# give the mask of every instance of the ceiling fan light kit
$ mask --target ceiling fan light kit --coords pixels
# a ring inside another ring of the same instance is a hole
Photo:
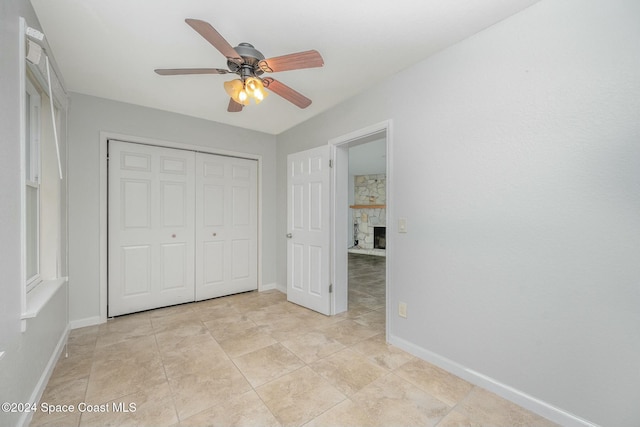
[[[258,104],[268,95],[267,89],[275,93],[300,108],[306,108],[311,104],[311,100],[288,86],[270,77],[264,78],[259,77],[264,73],[268,73],[308,68],[322,67],[324,63],[321,55],[315,50],[301,52],[265,59],[264,55],[248,43],[241,43],[234,48],[207,22],[195,19],[186,19],[185,22],[189,25],[227,58],[227,64],[228,70],[217,68],[159,69],[154,70],[160,75],[213,74],[237,74],[240,78],[225,82],[224,89],[230,97],[227,112],[240,112],[244,106],[249,105],[251,98]]]
[[[247,77],[244,82],[240,79],[237,79],[225,82],[224,85],[225,90],[230,97],[236,102],[244,106],[249,105],[251,99],[253,99],[257,105],[268,96],[268,92],[264,91],[264,86],[261,79],[254,77]]]

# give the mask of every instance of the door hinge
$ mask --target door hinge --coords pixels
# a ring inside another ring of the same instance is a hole
[[[333,291],[333,284],[330,284],[329,289],[329,293],[332,293]]]
[[[333,163],[332,159],[329,159],[329,167],[331,168],[333,167]]]

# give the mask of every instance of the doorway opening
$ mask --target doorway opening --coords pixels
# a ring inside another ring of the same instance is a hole
[[[390,157],[391,151],[390,124],[389,120],[330,141],[334,161],[332,202],[333,206],[332,276],[335,289],[333,296],[334,313],[338,314],[349,309],[378,311],[382,312],[387,336],[389,329],[388,321],[389,315],[389,268],[393,245],[390,236],[385,232],[392,218],[391,211],[392,206]]]

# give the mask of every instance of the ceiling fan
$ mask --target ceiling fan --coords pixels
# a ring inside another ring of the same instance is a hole
[[[257,103],[261,102],[267,94],[265,88],[277,94],[300,108],[306,108],[311,104],[311,100],[288,86],[270,77],[261,78],[261,74],[308,68],[321,67],[324,63],[320,54],[315,50],[311,50],[265,59],[264,55],[248,43],[241,43],[234,48],[219,34],[215,28],[205,21],[194,19],[186,19],[185,22],[189,25],[227,58],[228,69],[214,68],[154,69],[158,75],[213,74],[237,74],[240,78],[224,83],[225,90],[231,96],[227,110],[231,112],[241,112],[244,106],[249,104],[251,97]]]

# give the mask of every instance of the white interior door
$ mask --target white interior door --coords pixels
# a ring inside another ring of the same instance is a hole
[[[328,146],[323,146],[313,149],[288,155],[287,202],[287,222],[288,226],[287,243],[287,299],[292,302],[327,315],[330,315],[330,168],[329,163],[330,155]]]
[[[257,289],[257,162],[252,160],[197,153],[196,162],[196,301]]]
[[[195,153],[186,151],[113,141],[109,142],[109,213],[108,217],[109,235],[109,300],[108,315],[113,316],[194,300],[194,233]]]

